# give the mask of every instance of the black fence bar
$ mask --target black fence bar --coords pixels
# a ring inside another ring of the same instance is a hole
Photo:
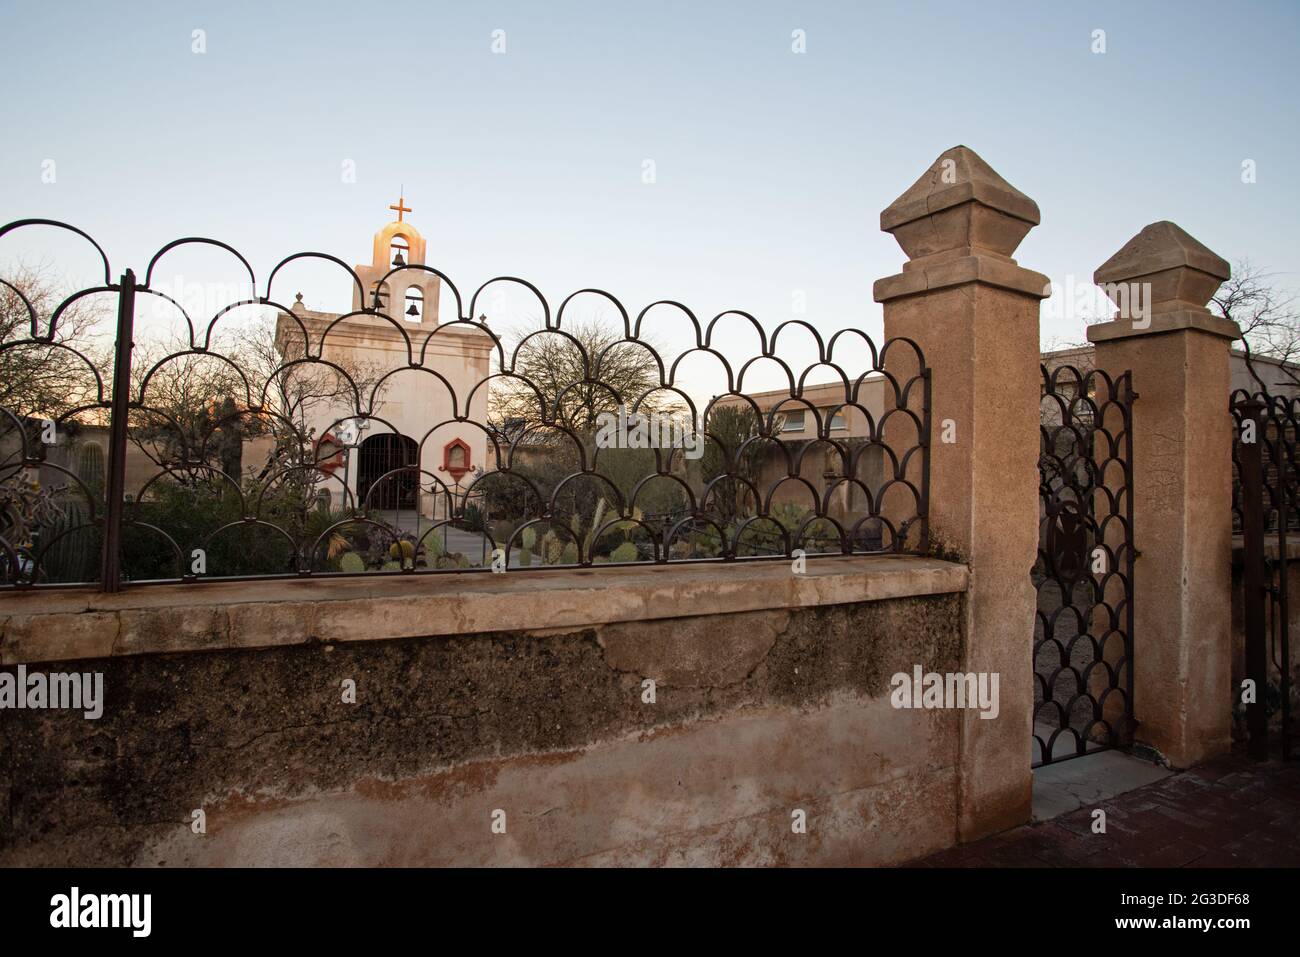
[[[1289,647],[1289,551],[1288,533],[1290,521],[1280,519],[1277,523],[1278,558],[1275,563],[1276,583],[1270,590],[1273,621],[1270,631],[1275,665],[1279,672],[1281,699],[1281,723],[1280,732],[1283,760],[1289,760],[1291,756],[1291,670]],[[1279,516],[1290,516],[1296,506],[1295,497],[1296,485],[1294,481],[1279,481],[1276,491]],[[1283,452],[1289,447],[1294,455],[1294,446],[1288,446],[1284,434],[1279,439],[1279,450]]]
[[[101,580],[101,589],[106,592],[118,592],[121,587],[121,536],[125,493],[126,451],[127,447],[131,377],[131,361],[133,346],[136,279],[134,272],[128,268],[121,277],[113,368],[109,452],[107,456]]]
[[[1254,700],[1245,704],[1249,739],[1249,754],[1258,759],[1266,758],[1268,753],[1267,690],[1267,650],[1265,632],[1265,605],[1267,590],[1265,585],[1263,444],[1265,440],[1262,403],[1253,398],[1240,403],[1241,427],[1239,455],[1244,563],[1243,572],[1243,606],[1245,675],[1254,685]]]
[[[1126,604],[1126,654],[1130,663],[1126,673],[1126,690],[1128,698],[1126,742],[1131,746],[1136,739],[1137,728],[1134,667],[1135,603],[1131,597],[1136,594],[1135,585],[1136,561],[1141,553],[1132,540],[1135,529],[1135,478],[1133,405],[1139,397],[1132,387],[1132,372],[1125,372],[1122,377],[1123,391],[1126,401],[1120,406],[1124,432],[1124,484],[1127,491],[1125,506],[1125,514],[1130,540],[1126,565],[1129,599]]]
[[[922,452],[921,494],[918,512],[921,518],[921,532],[919,546],[919,551],[927,554],[930,550],[930,529],[929,524],[930,478],[932,428],[932,371],[927,367],[923,372],[924,381],[923,402],[923,432],[921,440]]]

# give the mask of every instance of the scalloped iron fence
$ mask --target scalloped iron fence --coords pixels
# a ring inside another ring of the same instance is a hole
[[[1113,379],[1104,372],[1065,365],[1052,370],[1042,366],[1040,477],[1040,531],[1038,557],[1032,576],[1038,594],[1033,651],[1035,696],[1032,764],[1039,766],[1131,743],[1133,727],[1133,636],[1134,608],[1133,465],[1131,415],[1134,398],[1130,372]]]
[[[1232,393],[1229,406],[1233,421],[1233,532],[1241,536],[1241,573],[1244,676],[1254,684],[1253,700],[1244,703],[1249,752],[1258,759],[1268,758],[1270,726],[1276,723],[1284,760],[1291,758],[1293,677],[1293,664],[1290,652],[1289,548],[1300,536],[1300,455],[1297,451],[1297,428],[1300,424],[1300,398],[1237,390]]]
[[[786,321],[770,332],[748,313],[727,310],[704,323],[683,304],[663,299],[633,315],[607,291],[579,289],[554,309],[534,285],[512,276],[496,277],[465,298],[444,272],[400,261],[371,288],[338,257],[305,251],[277,262],[261,288],[249,262],[225,242],[186,237],[159,248],[141,279],[129,268],[116,280],[104,249],[82,230],[53,220],[28,219],[0,227],[0,238],[34,227],[68,231],[94,247],[104,280],[52,300],[38,300],[16,280],[0,279],[7,313],[0,359],[0,585],[19,588],[95,583],[106,592],[137,583],[468,571],[522,572],[558,568],[927,552],[931,372],[911,339],[875,342],[855,328],[825,338],[805,320]],[[196,317],[154,280],[164,256],[184,246],[232,256],[253,294]],[[345,269],[360,309],[319,314],[276,298],[276,276],[299,259]],[[494,332],[482,310],[495,283],[530,297],[540,321],[512,339]],[[419,296],[390,308],[388,294],[406,272],[437,280],[447,318],[435,324],[408,321],[427,305]],[[147,298],[163,303],[183,332],[177,342],[144,349],[136,315]],[[565,316],[577,296],[595,296],[618,317],[608,335],[593,335]],[[723,323],[738,322],[760,345],[738,366],[723,355]],[[666,312],[690,340],[674,355],[657,350],[650,325]],[[94,300],[105,315],[102,338],[72,336],[69,323]],[[816,360],[798,370],[782,359],[783,342],[801,335]],[[763,393],[745,387],[762,366],[784,385]],[[682,362],[699,355],[712,372],[708,383],[685,376]],[[375,341],[386,342],[387,368],[356,360]]]

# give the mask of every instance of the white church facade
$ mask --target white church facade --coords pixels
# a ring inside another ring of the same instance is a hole
[[[306,425],[318,442],[317,462],[326,475],[332,506],[406,511],[414,509],[426,518],[446,518],[446,493],[463,491],[486,461],[490,449],[485,431],[492,339],[471,324],[454,324],[455,299],[447,324],[440,323],[442,282],[438,275],[420,268],[426,264],[426,240],[405,218],[404,198],[394,207],[399,217],[374,234],[371,263],[354,266],[362,287],[354,287],[351,313],[333,313],[306,309],[299,295],[291,318],[282,314],[277,321],[276,340],[282,354],[292,358],[290,343],[302,341],[300,322],[307,332],[313,353],[348,370],[362,370],[371,381],[383,377],[378,397],[370,409],[370,388],[361,388],[361,417],[351,395],[315,402],[306,412]],[[418,463],[419,475],[409,470],[393,472]],[[370,310],[378,291],[378,314]]]

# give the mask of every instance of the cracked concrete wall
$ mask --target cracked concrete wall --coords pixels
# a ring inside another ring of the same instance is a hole
[[[97,722],[68,711],[0,711],[0,865],[517,864],[875,864],[901,860],[955,843],[958,723],[952,711],[895,711],[888,703],[889,677],[916,664],[942,672],[959,667],[961,595],[953,594],[804,609],[710,615],[549,632],[522,632],[95,659],[42,665],[41,671],[105,671],[105,712]],[[206,814],[206,834],[191,832],[191,811]],[[343,702],[343,680],[356,681],[356,704]],[[643,702],[643,679],[657,681],[654,704]],[[807,833],[794,833],[791,814],[806,814]],[[494,811],[504,811],[505,833],[493,832]]]

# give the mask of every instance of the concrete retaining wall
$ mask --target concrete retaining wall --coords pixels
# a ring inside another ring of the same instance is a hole
[[[882,864],[907,859],[956,843],[958,721],[955,711],[894,710],[888,700],[890,676],[920,664],[928,670],[958,670],[965,568],[918,559],[870,576],[912,596],[690,615],[670,604],[674,617],[570,627],[383,639],[382,627],[352,641],[305,640],[283,646],[133,653],[25,666],[46,671],[103,671],[107,702],[99,721],[68,710],[5,711],[0,718],[0,865]],[[701,575],[731,577],[732,595],[764,592],[763,576],[789,576],[788,567],[762,569],[685,568],[653,581],[658,594]],[[0,646],[13,673],[17,636],[36,660],[42,637],[59,647],[35,613],[7,617]],[[828,595],[872,560],[811,563],[809,578]],[[190,588],[184,613],[145,588],[122,600],[206,621]],[[317,618],[354,614],[322,600]],[[193,833],[193,812],[202,810],[207,833]],[[646,702],[645,678],[656,679],[654,704]],[[356,682],[356,703],[343,701],[348,680]],[[557,590],[538,615],[563,603]],[[797,810],[806,816],[806,833],[796,833]]]

